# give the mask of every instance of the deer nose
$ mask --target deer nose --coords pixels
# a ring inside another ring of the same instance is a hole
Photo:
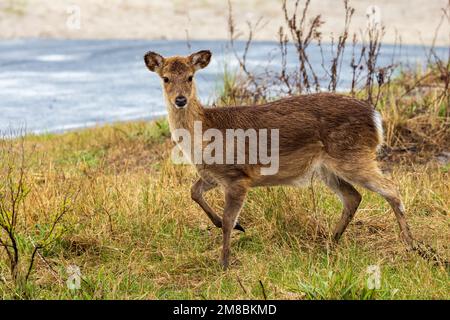
[[[175,100],[175,104],[179,107],[184,107],[187,103],[187,98],[183,96],[177,96]]]

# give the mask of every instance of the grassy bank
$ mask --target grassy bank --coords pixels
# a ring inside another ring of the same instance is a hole
[[[386,202],[376,195],[362,191],[364,199],[358,212],[338,247],[330,247],[330,233],[340,214],[341,204],[329,190],[317,182],[307,189],[283,188],[256,189],[251,191],[240,218],[247,233],[234,232],[232,240],[233,256],[231,270],[225,273],[220,269],[221,230],[212,227],[206,216],[190,198],[189,188],[196,175],[191,167],[171,164],[169,153],[172,147],[165,122],[137,123],[120,124],[59,135],[28,136],[23,143],[25,171],[23,180],[28,193],[19,206],[17,229],[21,258],[18,269],[22,274],[26,273],[34,246],[41,241],[64,200],[70,207],[60,221],[48,245],[38,251],[32,271],[26,284],[16,285],[11,281],[5,251],[0,254],[0,298],[152,299],[159,298],[225,299],[234,298],[261,299],[265,296],[276,299],[345,298],[356,299],[449,298],[448,271],[425,261],[415,254],[406,251],[399,239],[394,216]],[[391,173],[401,189],[414,235],[434,247],[448,258],[449,228],[449,167],[435,162],[405,166],[391,165]],[[21,162],[21,141],[2,141],[3,154],[14,160],[16,170]],[[68,265],[78,265],[82,274],[81,290],[69,290],[66,285]],[[373,291],[367,288],[367,267],[376,264],[381,268],[381,288]],[[219,191],[207,195],[207,199],[218,209],[224,202]],[[2,161],[2,173],[7,172],[6,161]],[[3,183],[2,196],[8,192]]]

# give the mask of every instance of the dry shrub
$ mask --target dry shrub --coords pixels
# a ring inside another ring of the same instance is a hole
[[[345,17],[342,30],[330,43],[331,58],[330,62],[325,61],[323,39],[320,29],[323,22],[320,15],[309,17],[309,8],[310,0],[305,1],[301,7],[298,0],[290,7],[287,1],[283,0],[281,9],[285,18],[285,25],[279,27],[280,69],[276,70],[267,68],[263,71],[253,72],[247,65],[247,58],[255,33],[261,24],[261,19],[255,24],[247,23],[249,29],[243,53],[239,55],[236,49],[236,40],[244,33],[236,30],[233,17],[231,2],[229,2],[229,14],[228,25],[230,37],[230,46],[239,63],[240,71],[236,76],[225,75],[225,88],[219,100],[220,105],[241,105],[261,103],[284,96],[314,92],[327,91],[335,92],[339,83],[343,60],[347,48],[351,46],[351,85],[348,94],[367,101],[381,111],[385,122],[386,136],[385,147],[379,158],[394,161],[430,161],[449,149],[450,133],[449,124],[450,102],[450,45],[448,58],[444,59],[437,53],[433,42],[428,50],[428,57],[426,69],[419,72],[394,63],[394,56],[388,65],[379,65],[379,59],[384,32],[384,25],[371,24],[360,34],[351,35],[349,31],[354,10],[348,0],[342,1]],[[288,51],[289,46],[295,47],[298,69],[291,71],[287,69]],[[317,45],[322,55],[322,62],[320,66],[311,64],[309,47]],[[450,23],[450,0],[447,7],[442,9],[442,14],[436,29],[437,35],[446,20]],[[324,87],[320,84],[327,83]]]

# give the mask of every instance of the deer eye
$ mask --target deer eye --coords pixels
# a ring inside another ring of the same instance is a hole
[[[169,78],[167,77],[163,77],[163,81],[166,83],[170,82],[169,81]]]
[[[193,76],[189,76],[188,79],[189,82],[192,82],[193,78]]]

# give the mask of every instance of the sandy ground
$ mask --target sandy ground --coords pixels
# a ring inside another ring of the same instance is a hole
[[[228,37],[227,21],[228,13],[228,5],[226,0],[89,0],[0,0],[0,39],[32,37],[84,39],[118,38],[125,39],[186,39],[187,33],[190,39],[224,39]],[[441,15],[441,10],[449,0],[352,0],[351,5],[356,9],[352,24],[352,32],[358,32],[367,25],[366,10],[371,5],[376,5],[380,9],[382,23],[386,26],[385,42],[392,43],[396,41],[396,35],[400,34],[403,44],[431,44]],[[254,22],[264,16],[265,26],[256,33],[256,40],[276,40],[279,26],[284,24],[284,18],[281,9],[281,0],[232,0],[237,29],[245,31],[247,19]],[[311,15],[321,13],[326,22],[322,28],[325,41],[342,29],[344,13],[342,1],[336,0],[311,0]],[[435,39],[438,45],[450,45],[450,27],[447,20]]]

